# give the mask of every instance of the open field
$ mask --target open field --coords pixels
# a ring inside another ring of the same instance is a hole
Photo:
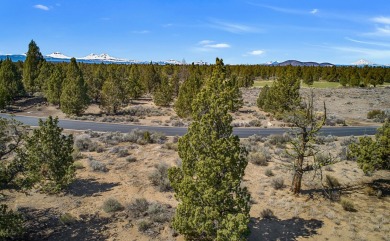
[[[33,190],[26,195],[21,193],[6,193],[6,201],[12,208],[24,213],[28,221],[26,239],[33,240],[184,240],[170,228],[169,222],[177,204],[174,194],[165,182],[165,167],[180,165],[180,160],[178,156],[176,138],[171,137],[165,140],[163,136],[157,137],[155,144],[146,144],[141,141],[134,141],[134,133],[125,134],[84,132],[86,133],[75,133],[76,147],[81,147],[76,163],[77,171],[76,180],[70,187],[67,193],[58,195],[46,195]],[[250,156],[260,152],[265,154],[265,161],[258,162],[252,158],[246,169],[243,185],[247,186],[252,196],[251,219],[251,234],[248,240],[390,240],[390,214],[388,210],[390,203],[390,172],[380,171],[369,177],[364,175],[354,161],[345,161],[342,150],[353,138],[348,137],[344,138],[326,137],[318,144],[324,155],[330,155],[339,162],[323,169],[323,175],[330,175],[340,181],[341,189],[333,193],[335,201],[331,201],[324,195],[319,177],[312,172],[305,175],[303,182],[303,193],[299,196],[293,196],[289,190],[291,179],[290,159],[283,150],[288,147],[284,138],[269,137],[268,139],[260,138],[241,139],[241,144],[249,150]],[[351,201],[355,211],[345,211],[340,203],[338,195]],[[273,212],[274,218],[260,214],[267,207]],[[114,205],[109,203],[109,198],[120,202]],[[326,186],[324,179],[322,184]]]
[[[315,88],[338,88],[343,86],[337,82],[318,81],[316,81],[310,86],[306,84],[302,83],[302,87],[305,88],[310,88],[308,87]],[[254,87],[263,87],[266,85],[271,86],[273,82],[272,80],[256,80],[254,83]],[[383,85],[377,86],[380,87],[390,86],[390,83],[384,83]]]

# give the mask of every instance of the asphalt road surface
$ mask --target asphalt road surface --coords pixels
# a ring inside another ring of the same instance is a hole
[[[181,127],[148,126],[144,125],[116,124],[86,121],[66,120],[59,120],[59,126],[65,129],[78,130],[89,130],[101,132],[119,132],[126,133],[136,128],[145,130],[162,132],[169,136],[176,136],[174,135],[182,136],[187,132],[187,128]],[[323,127],[320,132],[321,135],[348,136],[375,135],[377,127],[369,126],[371,127]],[[290,128],[234,128],[233,133],[241,138],[245,138],[255,134],[263,136],[267,136],[273,134],[282,134],[291,130]],[[38,126],[38,117],[17,116],[13,116],[6,114],[0,114],[0,117],[7,118],[13,118],[29,126]]]

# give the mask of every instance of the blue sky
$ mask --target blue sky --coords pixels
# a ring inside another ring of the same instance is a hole
[[[114,57],[149,61],[150,60],[184,59],[188,62],[201,60],[211,62],[217,57],[223,58],[225,63],[234,64],[251,64],[262,63],[272,60],[284,61],[290,59],[305,61],[330,62],[337,64],[348,64],[362,58],[380,64],[390,64],[390,0],[384,0],[263,0],[226,0],[222,1],[210,0],[187,1],[183,0],[92,0],[2,0],[0,3],[2,20],[0,24],[0,54],[13,54],[26,53],[29,40],[34,39],[44,55],[57,51],[69,56],[83,57],[91,53],[107,53]]]

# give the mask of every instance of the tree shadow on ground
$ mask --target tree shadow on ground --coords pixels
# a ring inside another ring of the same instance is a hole
[[[309,220],[305,220],[301,218],[295,218],[284,220],[274,218],[268,219],[259,219],[251,218],[250,227],[251,233],[248,239],[250,241],[261,241],[259,240],[272,241],[281,240],[286,241],[295,240],[299,237],[308,237],[317,234],[317,230],[323,226],[323,221],[318,220],[314,219]]]
[[[98,193],[112,190],[113,187],[118,186],[121,184],[119,183],[108,183],[106,182],[102,183],[97,181],[96,179],[91,178],[89,179],[78,179],[73,182],[68,188],[68,193],[74,196],[91,196]]]
[[[25,216],[25,233],[21,240],[32,241],[56,241],[69,240],[102,241],[108,238],[104,231],[108,228],[106,225],[110,223],[110,219],[98,217],[97,215],[85,215],[81,216],[75,221],[67,225],[63,224],[60,220],[61,214],[52,209],[43,209],[43,210],[31,208],[22,208],[18,210]]]

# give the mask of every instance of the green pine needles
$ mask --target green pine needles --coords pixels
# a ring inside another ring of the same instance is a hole
[[[187,240],[245,240],[248,233],[248,228],[250,205],[250,195],[247,189],[241,185],[247,163],[247,152],[240,145],[239,137],[232,135],[231,122],[232,118],[228,113],[232,106],[226,102],[227,94],[232,92],[226,87],[231,86],[225,78],[225,70],[222,60],[217,59],[212,77],[207,82],[193,103],[193,115],[194,121],[189,128],[188,133],[179,140],[179,155],[183,161],[181,167],[174,167],[169,170],[169,179],[179,201],[172,225],[177,232],[184,235]]]

